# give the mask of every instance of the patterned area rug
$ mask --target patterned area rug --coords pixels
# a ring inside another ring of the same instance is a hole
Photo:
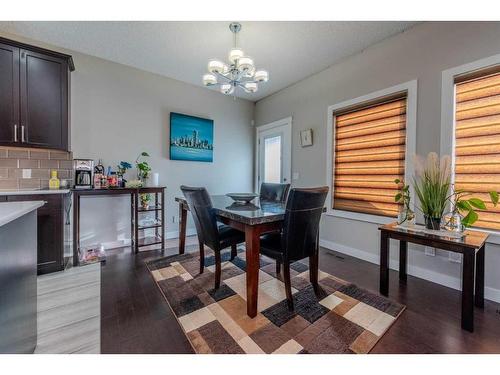
[[[246,314],[245,252],[240,249],[238,255],[233,261],[229,261],[229,252],[222,252],[222,282],[219,290],[214,290],[214,254],[206,249],[205,273],[199,274],[199,255],[194,253],[165,257],[148,262],[149,269],[197,353],[290,353],[368,353],[404,310],[404,306],[321,271],[319,275],[320,292],[317,297],[309,280],[308,265],[298,262],[291,265],[292,289],[295,311],[288,311],[284,286],[280,275],[276,275],[274,261],[261,257],[259,280],[258,314],[252,320]]]

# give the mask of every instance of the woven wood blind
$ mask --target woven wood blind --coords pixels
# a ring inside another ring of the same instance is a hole
[[[488,190],[500,191],[500,72],[462,82],[456,84],[455,141],[455,189],[462,189],[472,192],[475,197],[482,198],[485,202],[489,202]],[[491,203],[487,203],[488,210],[483,212],[479,211],[479,220],[475,223],[477,227],[500,230],[500,207],[494,208]]]
[[[334,114],[335,133],[334,168],[333,184],[334,188],[333,201],[334,209],[393,217],[397,217],[399,205],[393,201],[398,187],[394,182],[395,178],[404,179],[406,127],[406,97],[399,97],[392,100],[343,113]]]

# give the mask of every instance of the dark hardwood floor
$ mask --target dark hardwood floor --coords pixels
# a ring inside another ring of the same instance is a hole
[[[156,286],[145,265],[145,260],[162,256],[162,251],[151,251],[133,255],[129,248],[111,251],[102,269],[101,286],[101,353],[193,353],[192,349],[170,309]],[[373,349],[371,353],[500,353],[500,305],[486,300],[484,310],[475,308],[475,333],[470,333],[460,328],[460,292],[409,275],[406,285],[400,284],[396,272],[390,271],[389,297],[406,305],[407,309]],[[364,261],[325,249],[320,250],[320,269],[372,291],[378,291],[378,266]],[[170,255],[176,251],[168,249],[163,254]]]

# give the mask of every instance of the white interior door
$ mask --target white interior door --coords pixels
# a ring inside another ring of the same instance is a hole
[[[260,184],[264,182],[275,183],[290,183],[291,179],[291,118],[287,118],[263,126],[257,127],[256,174],[256,192],[260,188]]]

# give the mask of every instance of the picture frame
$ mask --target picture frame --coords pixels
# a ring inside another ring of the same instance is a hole
[[[214,120],[172,112],[170,114],[170,160],[209,162],[213,162],[213,146],[214,138],[213,133],[214,129]]]
[[[303,130],[300,132],[300,136],[301,146],[304,147],[312,146],[313,144],[313,136],[312,129],[305,129],[307,130]]]

